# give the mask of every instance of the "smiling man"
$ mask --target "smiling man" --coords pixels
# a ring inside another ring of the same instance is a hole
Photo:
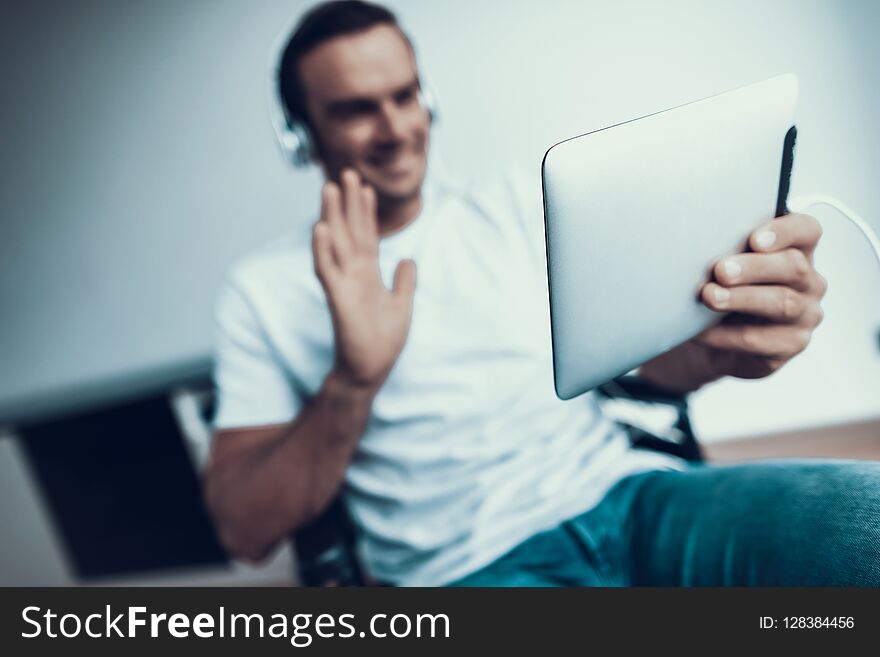
[[[694,465],[668,454],[633,447],[622,427],[605,417],[593,393],[564,403],[553,392],[539,181],[508,178],[467,189],[427,173],[431,113],[422,96],[414,49],[388,10],[361,2],[333,2],[316,7],[304,17],[286,46],[280,68],[280,90],[288,118],[304,125],[326,180],[310,250],[286,239],[246,257],[232,269],[218,301],[217,379],[219,406],[205,495],[224,543],[233,553],[256,561],[267,556],[291,531],[315,518],[340,491],[359,531],[359,551],[371,576],[398,585],[665,585],[880,584],[877,532],[880,464],[844,460],[763,462],[725,467]],[[703,290],[703,303],[731,318],[641,367],[641,376],[659,387],[685,393],[725,376],[766,377],[804,349],[820,320],[825,283],[811,262],[821,232],[814,218],[795,215],[772,220],[749,237],[750,251],[721,259]]]

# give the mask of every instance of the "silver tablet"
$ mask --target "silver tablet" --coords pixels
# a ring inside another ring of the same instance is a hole
[[[793,156],[797,78],[788,74],[569,139],[551,147],[545,155],[542,168],[555,384],[557,395],[566,400],[593,388],[694,336],[721,317],[700,304],[698,294],[715,261],[723,255],[743,250],[749,233],[765,221],[784,213]]]

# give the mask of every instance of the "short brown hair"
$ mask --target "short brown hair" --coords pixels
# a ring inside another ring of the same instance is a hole
[[[284,49],[280,62],[278,83],[281,101],[288,120],[296,120],[308,125],[310,124],[306,109],[305,93],[299,71],[299,62],[301,58],[320,44],[337,36],[364,31],[377,25],[386,24],[400,29],[395,15],[387,8],[359,0],[337,0],[317,5],[303,16]]]

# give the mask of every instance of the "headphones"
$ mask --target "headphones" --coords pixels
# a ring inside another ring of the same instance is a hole
[[[278,36],[272,49],[269,69],[268,94],[270,119],[278,142],[285,160],[295,168],[304,168],[316,161],[313,141],[305,124],[301,121],[289,116],[281,95],[281,82],[280,75],[282,58],[293,29],[292,25]],[[418,96],[419,103],[428,113],[432,123],[438,119],[438,108],[435,94],[427,83],[421,82],[421,75]]]

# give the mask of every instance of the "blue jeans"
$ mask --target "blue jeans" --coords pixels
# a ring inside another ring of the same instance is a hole
[[[486,567],[452,584],[463,586],[880,586],[880,461],[792,458],[725,465],[693,464],[685,471],[656,470],[628,476],[615,484],[596,507],[549,530],[537,534]]]

